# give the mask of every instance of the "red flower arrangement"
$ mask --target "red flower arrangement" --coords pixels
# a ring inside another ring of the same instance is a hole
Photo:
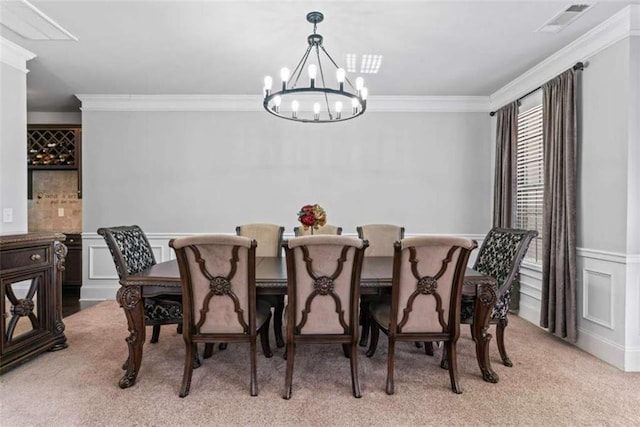
[[[326,213],[324,209],[317,204],[310,205],[310,204],[302,207],[298,214],[298,220],[302,225],[305,231],[311,227],[312,234],[314,229],[318,229],[326,224]]]

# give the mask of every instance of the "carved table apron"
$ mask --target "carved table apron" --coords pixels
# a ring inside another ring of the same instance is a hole
[[[123,309],[128,323],[129,335],[126,340],[129,352],[128,359],[124,367],[126,371],[119,383],[120,388],[134,386],[140,367],[145,339],[145,326],[143,298],[163,294],[181,294],[179,270],[176,260],[170,260],[153,266],[120,282],[122,286],[117,293],[117,301]],[[497,284],[494,278],[467,268],[464,280],[463,295],[475,298],[475,307],[472,327],[476,350],[477,360],[484,380],[497,384],[499,376],[492,370],[489,355],[489,343],[492,337],[488,332],[490,314],[496,301]],[[284,257],[257,257],[256,262],[256,282],[258,295],[285,295],[287,283],[286,272],[286,262]],[[365,257],[361,277],[361,294],[378,294],[382,289],[391,287],[393,257]]]

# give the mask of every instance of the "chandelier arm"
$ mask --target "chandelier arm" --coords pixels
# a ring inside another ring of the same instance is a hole
[[[305,52],[302,56],[299,62],[295,68],[292,73],[292,76],[289,81],[293,80],[295,75],[295,80],[291,86],[290,84],[290,88],[295,88],[306,63],[308,57],[312,46],[309,46]]]
[[[340,68],[337,64],[329,54],[323,46],[321,46],[321,47],[323,51],[333,64],[336,68]],[[352,90],[355,90],[355,88],[348,78],[348,77],[345,76],[345,81],[351,86]]]
[[[318,65],[322,82],[323,88],[326,88],[326,86],[323,69],[322,66],[319,52],[319,48],[316,44],[316,53]],[[324,92],[325,101],[328,115],[331,121],[333,118],[329,103],[328,98],[327,92]]]

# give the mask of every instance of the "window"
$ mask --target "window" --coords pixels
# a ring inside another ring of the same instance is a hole
[[[532,262],[542,264],[542,232],[543,210],[544,177],[543,160],[543,111],[541,102],[534,106],[526,109],[522,108],[518,115],[517,165],[516,204],[515,227],[530,230],[537,230],[539,234],[531,243],[525,258]]]

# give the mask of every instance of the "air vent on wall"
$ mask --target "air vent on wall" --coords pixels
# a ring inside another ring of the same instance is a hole
[[[562,30],[592,7],[592,4],[574,4],[567,7],[553,17],[542,26],[535,31],[537,32],[549,32],[556,33]]]

